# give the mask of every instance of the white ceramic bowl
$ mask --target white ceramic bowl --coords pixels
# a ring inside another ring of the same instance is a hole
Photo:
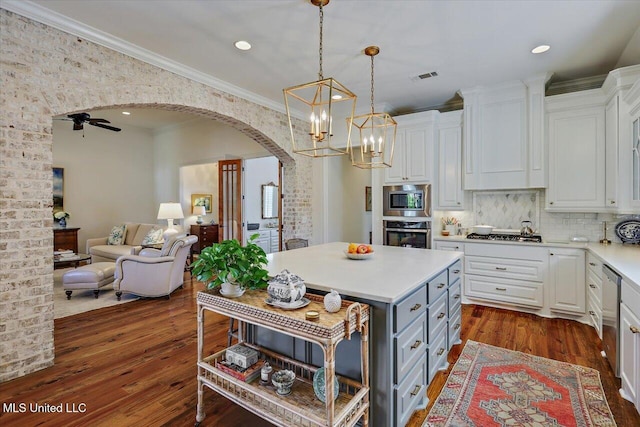
[[[485,225],[477,225],[472,227],[472,232],[478,234],[482,235],[486,235],[490,234],[493,230],[494,228],[493,226]]]
[[[356,253],[349,253],[348,251],[344,251],[345,254],[347,258],[355,260],[362,260],[372,258],[374,254],[374,252],[366,253],[362,254]]]

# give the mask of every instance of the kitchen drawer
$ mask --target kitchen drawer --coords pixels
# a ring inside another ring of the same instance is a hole
[[[448,271],[446,270],[428,282],[427,287],[428,294],[428,298],[427,302],[430,304],[438,299],[442,294],[446,292],[448,285]]]
[[[601,279],[602,279],[602,265],[603,263],[599,259],[589,252],[587,252],[587,266],[590,271],[593,271],[594,274]]]
[[[448,268],[449,275],[448,277],[449,281],[449,285],[450,285],[460,278],[462,274],[462,260],[457,260],[453,265]]]
[[[425,354],[427,338],[427,320],[425,312],[411,324],[400,334],[394,340],[396,368],[395,382],[400,383],[405,376],[413,367],[418,359]]]
[[[598,307],[602,307],[602,279],[598,276],[596,276],[594,272],[590,269],[588,269],[587,274],[587,289],[592,296],[596,301]]]
[[[465,275],[479,275],[504,278],[509,279],[525,280],[537,282],[543,282],[545,274],[545,264],[535,260],[514,259],[506,258],[495,258],[479,256],[465,256]]]
[[[464,282],[465,296],[472,298],[477,298],[538,308],[542,308],[543,304],[543,285],[539,283],[473,275],[465,274]]]
[[[448,326],[448,347],[450,350],[452,346],[461,343],[461,308],[457,308],[459,309],[452,314],[451,314],[449,319]]]
[[[502,244],[473,243],[465,245],[465,255],[510,259],[536,261],[534,262],[545,263],[548,258],[548,253],[547,248],[538,246],[529,246]],[[465,270],[465,274],[469,272]]]
[[[422,358],[410,372],[402,383],[395,387],[394,391],[396,404],[396,408],[395,425],[400,426],[406,425],[409,419],[418,405],[422,402],[426,400],[427,379],[426,375],[427,369],[427,365],[426,354],[423,353]]]
[[[625,304],[636,317],[640,317],[640,291],[637,286],[630,285],[627,281],[623,279],[621,286],[621,303]]]
[[[602,340],[602,313],[600,308],[596,306],[593,300],[589,297],[587,304],[587,313],[590,317],[592,326],[596,329],[598,335]],[[588,293],[591,294],[591,292]]]
[[[428,330],[428,342],[432,343],[436,335],[440,334],[445,329],[448,318],[448,311],[447,309],[448,299],[446,295],[442,295],[441,298],[429,306],[427,310]]]
[[[461,281],[459,280],[453,284],[449,289],[448,298],[448,310],[449,314],[453,313],[460,307],[461,303]]]
[[[416,319],[426,311],[426,287],[422,285],[419,289],[394,306],[394,333],[400,332],[408,325]]]
[[[436,338],[432,344],[430,343],[428,347],[428,383],[430,383],[438,370],[443,370],[448,367],[447,356],[447,330],[445,327]]]
[[[257,230],[257,232],[259,235],[258,239],[271,239],[271,231],[269,230]]]

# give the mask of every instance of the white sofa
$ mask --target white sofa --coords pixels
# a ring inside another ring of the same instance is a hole
[[[91,255],[92,263],[101,262],[115,262],[120,256],[127,255],[137,255],[142,248],[141,244],[148,232],[155,228],[156,229],[162,228],[159,224],[126,223],[126,232],[124,244],[120,245],[107,245],[108,237],[104,237],[88,239],[86,243],[86,253]]]

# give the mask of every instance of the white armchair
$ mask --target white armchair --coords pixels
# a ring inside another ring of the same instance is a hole
[[[153,249],[144,249],[137,255],[125,255],[118,258],[116,262],[113,287],[116,292],[117,299],[120,300],[122,293],[130,293],[146,297],[168,296],[177,288],[183,286],[184,270],[187,257],[193,244],[198,240],[197,236],[185,236],[174,238],[165,243],[161,250]]]

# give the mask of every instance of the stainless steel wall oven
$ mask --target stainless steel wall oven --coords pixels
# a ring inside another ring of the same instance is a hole
[[[431,221],[389,221],[383,221],[384,226],[383,237],[383,244],[391,246],[410,247],[429,249],[431,248]]]

